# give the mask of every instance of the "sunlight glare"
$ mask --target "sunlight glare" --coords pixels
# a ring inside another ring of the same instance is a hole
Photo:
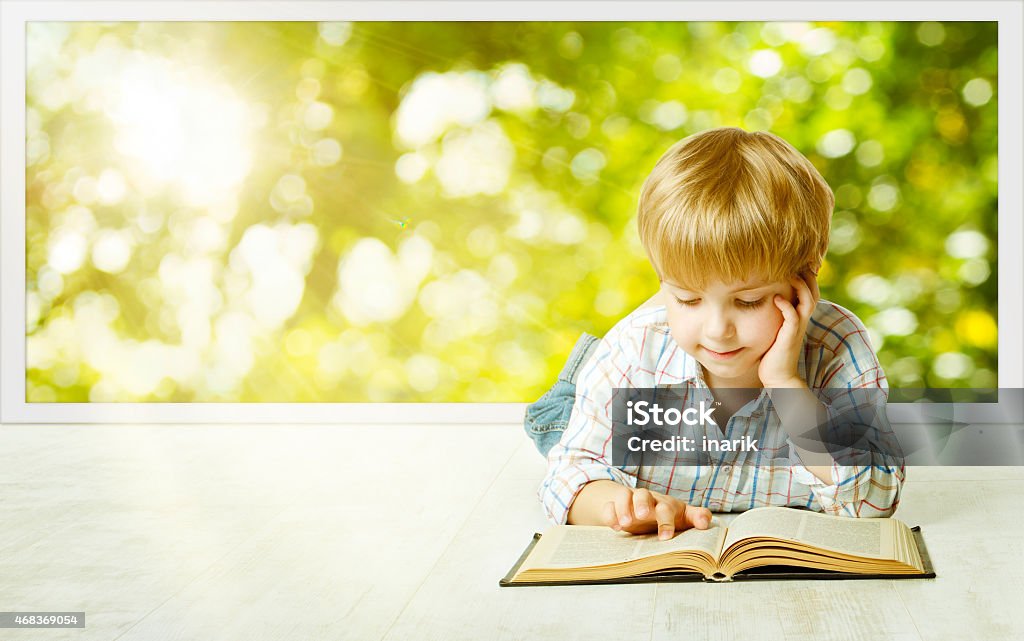
[[[109,114],[118,127],[115,145],[122,154],[139,160],[151,176],[165,183],[175,183],[181,187],[188,204],[199,206],[213,202],[222,191],[236,189],[249,172],[252,160],[249,136],[252,126],[249,110],[229,87],[213,83],[192,71],[176,68],[168,61],[137,54],[123,68],[117,81],[115,105]]]

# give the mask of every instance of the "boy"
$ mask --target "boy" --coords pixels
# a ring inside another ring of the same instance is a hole
[[[887,384],[862,323],[848,310],[818,298],[816,275],[827,249],[834,198],[830,188],[810,162],[788,143],[769,133],[721,127],[690,136],[666,151],[642,187],[638,210],[639,237],[662,285],[656,297],[617,323],[600,342],[590,336],[582,338],[554,389],[527,410],[527,430],[543,452],[548,446],[548,472],[538,493],[549,519],[556,523],[603,525],[632,533],[657,532],[663,540],[688,527],[709,528],[712,511],[739,511],[766,505],[791,505],[848,516],[890,516],[896,508],[905,474],[902,457],[882,454],[876,431],[855,466],[840,455],[826,453],[803,437],[828,417],[857,408],[852,390],[874,391],[874,414],[885,432],[884,405]],[[756,451],[714,452],[705,465],[658,465],[648,452],[635,465],[612,463],[612,389],[680,387],[684,394],[710,392],[715,399],[714,424],[704,426],[706,437],[735,439],[746,436],[760,444]]]

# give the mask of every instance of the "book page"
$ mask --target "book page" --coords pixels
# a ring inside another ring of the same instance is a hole
[[[841,550],[846,553],[859,556],[883,556],[883,525],[889,523],[882,519],[859,519],[813,515],[825,518],[806,518],[800,538],[819,547]]]
[[[666,541],[659,540],[656,534],[635,535],[614,531],[604,526],[555,526],[545,533],[523,565],[523,569],[539,567],[555,568],[588,567],[620,563],[640,558],[684,550],[702,551],[717,559],[726,530],[714,521],[708,530],[689,529]]]
[[[889,519],[860,519],[834,516],[788,508],[769,507],[752,510],[736,518],[730,525],[728,536],[724,544],[725,549],[743,539],[755,537],[771,537],[797,541],[816,547],[857,556],[891,558],[893,554],[893,522]]]
[[[693,528],[688,529],[667,541],[662,541],[658,539],[656,534],[642,535],[637,536],[638,544],[635,553],[640,557],[656,555],[669,551],[684,550],[693,550],[705,552],[713,558],[717,560],[726,533],[725,528],[713,520],[711,526],[706,531]]]
[[[737,541],[754,536],[767,536],[795,540],[802,523],[803,512],[788,509],[758,508],[747,512],[734,519],[729,528],[729,534],[724,544],[725,549]]]

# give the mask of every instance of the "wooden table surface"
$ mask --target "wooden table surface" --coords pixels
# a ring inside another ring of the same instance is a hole
[[[497,584],[535,532],[547,528],[535,493],[546,466],[518,425],[450,426],[87,426],[26,426],[0,425],[0,611],[78,611],[87,614],[84,630],[0,630],[0,639],[138,641],[144,640],[499,639],[788,639],[987,640],[1024,638],[1019,616],[1024,590],[1021,525],[1024,521],[1024,467],[910,468],[898,518],[921,528],[939,578],[904,581],[787,582],[499,588]]]

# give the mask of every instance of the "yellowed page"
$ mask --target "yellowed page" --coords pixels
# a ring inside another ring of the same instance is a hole
[[[769,537],[801,542],[811,546],[861,557],[882,558],[895,558],[895,529],[900,523],[892,519],[880,518],[868,518],[862,519],[832,516],[808,511],[777,507],[756,508],[732,520],[724,545],[725,550],[742,539],[761,537]]]
[[[590,567],[620,563],[656,555],[679,551],[701,551],[717,559],[726,530],[714,519],[709,530],[689,529],[666,541],[659,540],[656,534],[633,535],[614,531],[604,526],[554,526],[544,534],[522,566],[520,571],[533,568],[555,568]]]

